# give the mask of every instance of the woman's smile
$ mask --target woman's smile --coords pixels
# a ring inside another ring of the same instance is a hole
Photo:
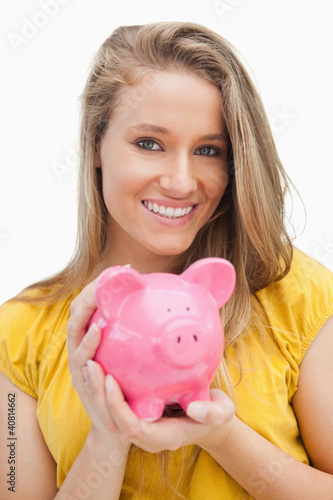
[[[164,205],[151,201],[144,200],[142,203],[148,210],[152,215],[158,223],[175,227],[179,227],[191,221],[198,204],[190,204],[186,203],[184,207],[182,207],[179,201],[176,205],[176,208],[171,206],[171,201],[166,201]]]
[[[177,218],[182,217],[189,213],[193,208],[195,204],[190,204],[186,203],[185,206],[180,206],[179,202],[174,206],[170,206],[171,202],[167,200],[163,203],[159,203],[152,200],[144,200],[143,203],[149,210],[155,213],[168,218]]]

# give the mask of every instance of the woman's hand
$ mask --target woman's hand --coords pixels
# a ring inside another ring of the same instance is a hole
[[[210,390],[212,401],[208,402],[195,401],[189,404],[187,411],[187,416],[169,417],[163,417],[155,422],[149,422],[139,419],[131,410],[126,402],[118,383],[113,377],[108,374],[106,378],[108,390],[106,401],[109,411],[121,435],[124,442],[132,443],[149,452],[155,453],[164,450],[176,450],[184,446],[195,444],[202,446],[222,444],[227,440],[232,430],[235,418],[235,407],[232,401],[222,391],[215,389]]]
[[[106,387],[106,378],[103,370],[99,363],[92,361],[101,340],[102,333],[96,324],[92,324],[87,331],[88,325],[92,316],[97,306],[95,296],[96,279],[94,280],[82,290],[82,291],[73,301],[70,308],[70,319],[67,326],[67,342],[69,361],[69,367],[72,377],[72,382],[74,387],[78,393],[83,404],[92,423],[90,434],[93,435],[95,442],[104,443],[109,440],[113,442],[121,438],[119,430],[110,412],[107,400]],[[125,444],[129,446],[125,441],[122,441],[123,446]]]

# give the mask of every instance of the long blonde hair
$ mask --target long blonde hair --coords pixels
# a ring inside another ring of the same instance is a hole
[[[280,161],[265,111],[259,94],[231,44],[218,34],[198,24],[177,22],[161,22],[140,26],[120,26],[106,39],[95,56],[81,100],[82,106],[80,141],[79,202],[77,243],[72,259],[63,271],[52,277],[28,287],[21,296],[22,300],[36,301],[36,297],[29,297],[29,292],[39,287],[48,291],[47,303],[54,303],[68,296],[80,287],[91,274],[100,259],[106,241],[107,211],[103,200],[100,170],[94,167],[94,153],[97,139],[103,137],[124,89],[148,74],[162,74],[166,71],[188,71],[214,84],[220,92],[223,112],[229,138],[229,184],[212,219],[200,230],[190,248],[180,256],[170,271],[180,273],[196,260],[209,256],[223,257],[231,261],[236,268],[237,284],[233,297],[223,309],[226,347],[236,343],[247,330],[254,315],[254,302],[251,298],[255,292],[284,277],[289,271],[292,258],[292,244],[285,226],[285,195],[289,188],[289,180]],[[142,85],[132,100],[121,104],[123,113],[129,113],[146,90]],[[224,360],[221,366],[222,378],[228,379],[226,365]],[[166,458],[169,453],[161,453],[162,461]],[[217,377],[214,385],[221,385]]]

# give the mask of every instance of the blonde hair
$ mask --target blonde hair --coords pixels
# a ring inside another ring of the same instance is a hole
[[[214,256],[226,258],[234,264],[238,276],[235,294],[222,310],[227,347],[237,342],[247,330],[255,314],[253,294],[289,273],[292,257],[292,244],[285,226],[284,197],[289,188],[289,180],[279,159],[267,117],[259,94],[231,44],[218,34],[198,24],[175,22],[162,22],[139,26],[122,26],[116,29],[102,45],[96,55],[82,96],[82,110],[80,140],[79,205],[77,243],[72,259],[64,270],[51,278],[32,285],[24,291],[23,300],[37,300],[29,295],[29,290],[43,288],[48,291],[47,303],[57,302],[77,290],[91,274],[100,259],[106,241],[107,211],[103,200],[100,170],[93,167],[96,139],[103,137],[124,89],[150,74],[162,74],[167,71],[186,71],[203,78],[217,87],[221,95],[222,109],[229,137],[229,182],[225,193],[211,220],[200,230],[189,249],[181,255],[168,271],[179,273],[201,257]],[[123,113],[129,113],[146,89],[141,86],[132,101],[121,102]],[[216,377],[214,384],[220,387],[229,378],[225,359],[221,366],[221,376]],[[161,460],[166,470],[168,452],[161,452]],[[197,448],[192,459],[199,453]]]

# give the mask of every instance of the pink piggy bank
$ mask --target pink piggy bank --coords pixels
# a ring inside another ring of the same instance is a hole
[[[195,400],[210,400],[209,387],[221,361],[224,345],[224,332],[219,309],[231,298],[235,285],[235,271],[232,263],[220,258],[206,258],[196,262],[179,275],[164,273],[141,274],[130,268],[121,266],[110,267],[101,274],[97,281],[96,290],[97,308],[90,322],[96,322],[102,330],[102,339],[94,359],[101,364],[105,372],[113,375],[120,385],[128,404],[138,417],[150,421],[159,419],[162,415],[166,404],[178,404],[186,411],[188,404]]]

